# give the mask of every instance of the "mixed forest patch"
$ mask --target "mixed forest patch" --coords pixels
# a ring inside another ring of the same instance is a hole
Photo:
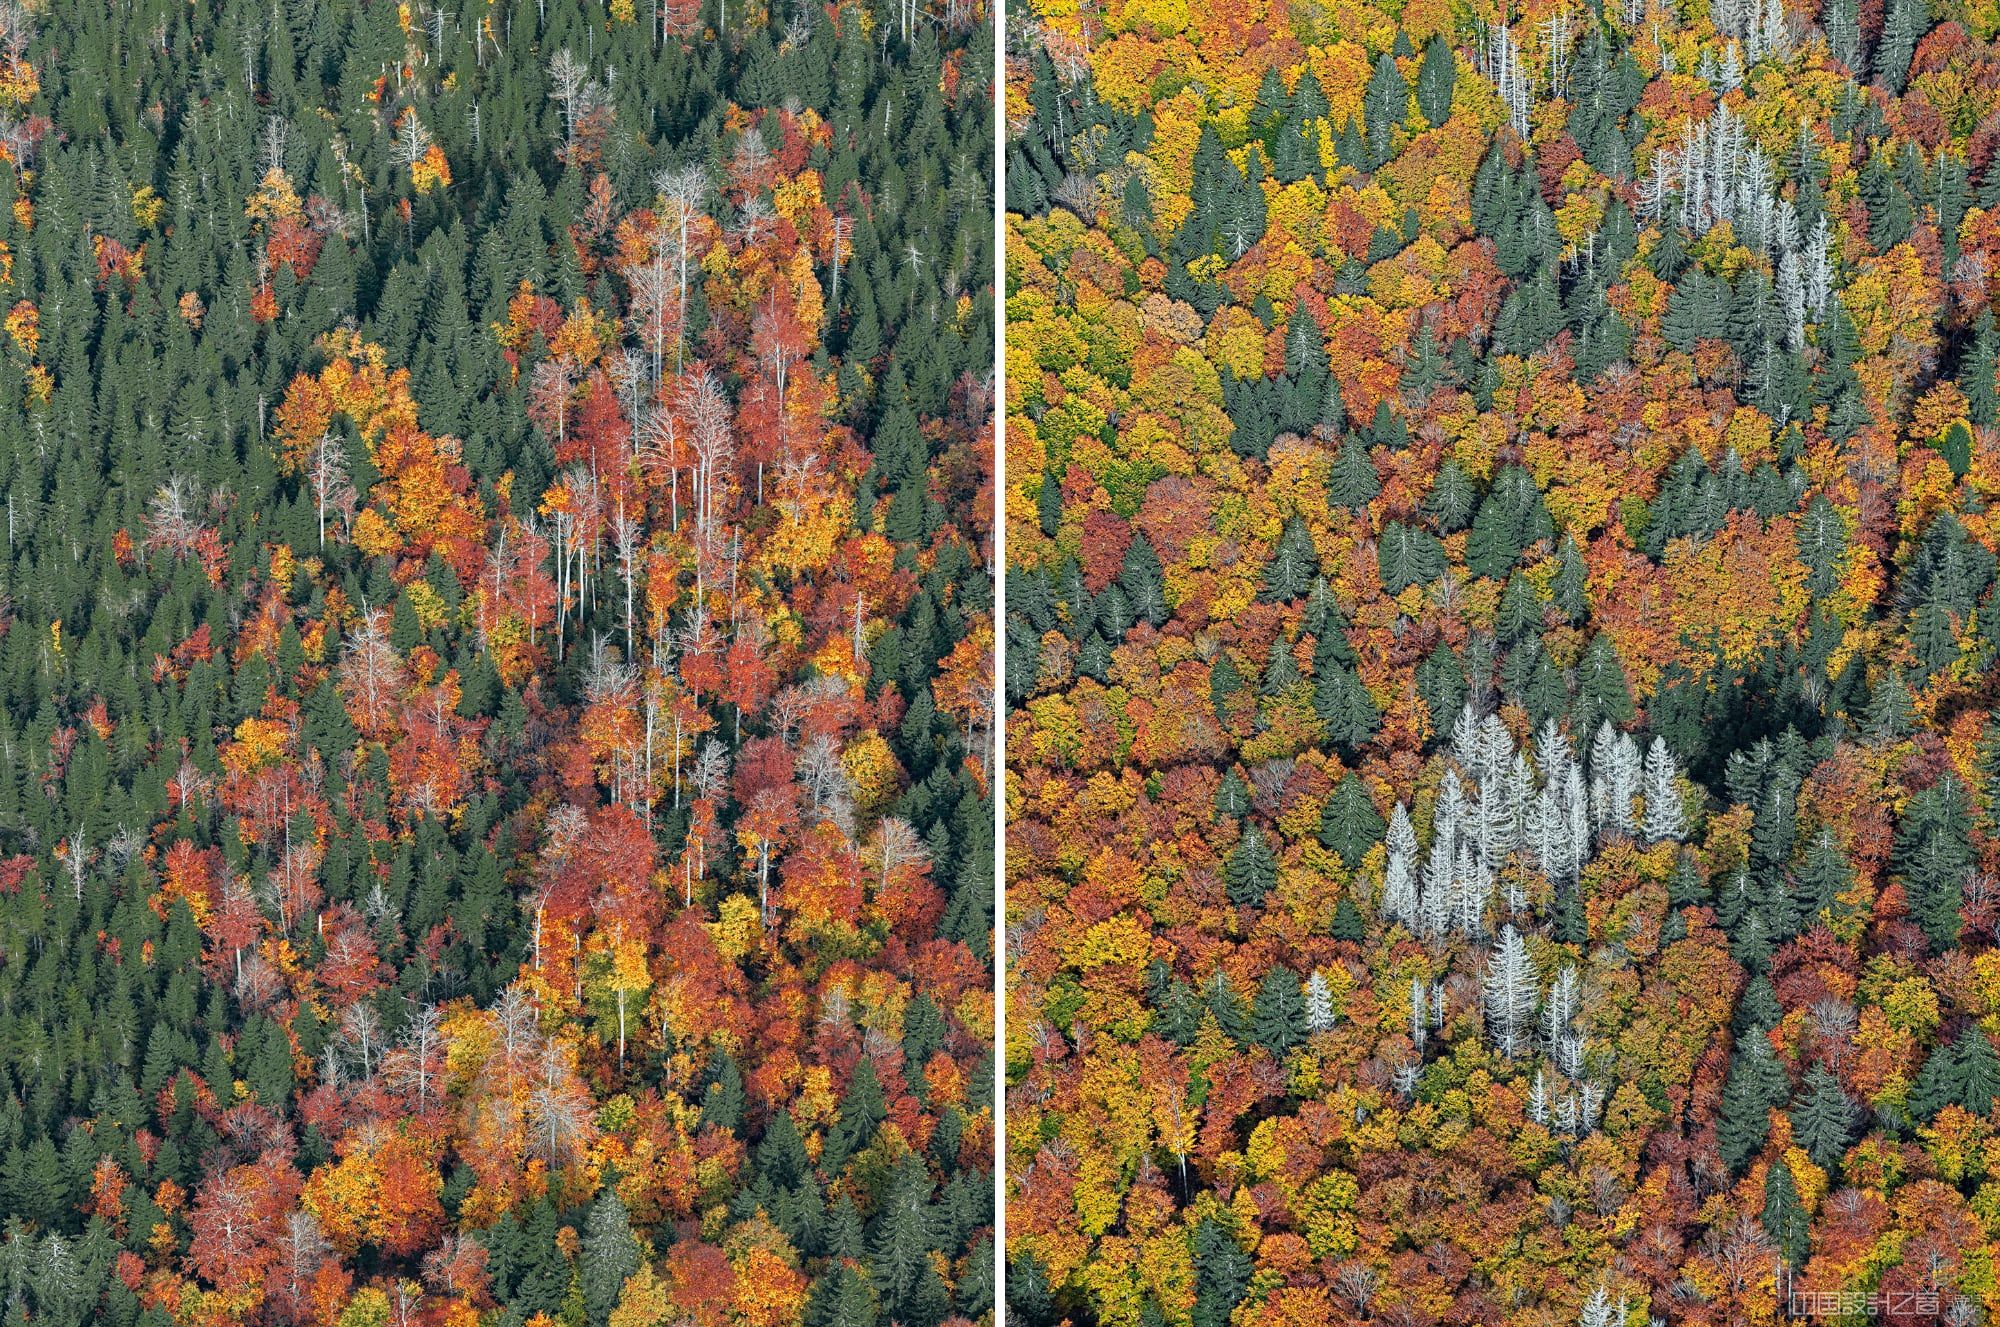
[[[1007,210],[1008,1296],[1018,1321],[1213,1327],[1292,1323],[1731,1323],[1892,1303],[1908,1320],[1971,1324],[2000,1312],[2000,949],[2000,721],[1996,721],[2000,193],[2000,30],[1991,7],[1925,0],[1295,4],[1038,0],[1009,33]]]
[[[684,0],[307,0],[77,4],[0,0],[0,481],[7,517],[0,623],[0,1310],[15,1323],[833,1327],[991,1320],[992,1279],[992,32],[980,6]]]

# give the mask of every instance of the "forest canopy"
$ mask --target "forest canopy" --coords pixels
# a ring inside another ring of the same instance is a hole
[[[1992,1255],[2000,1236],[2000,722],[1995,716],[2000,390],[1994,301],[2000,195],[2000,36],[1991,7],[1930,0],[1297,4],[1039,0],[1009,12],[1006,127],[1007,1292],[1016,1322],[1211,1327],[1301,1323],[1755,1323],[1843,1312],[1969,1324],[2000,1312]]]
[[[0,0],[0,478],[8,520],[0,604],[0,1293],[8,1323],[818,1327],[991,1321],[993,1304],[992,685],[993,35],[983,6],[707,0],[308,0],[70,4]]]

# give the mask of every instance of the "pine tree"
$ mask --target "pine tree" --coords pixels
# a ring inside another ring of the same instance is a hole
[[[1358,775],[1350,771],[1336,788],[1323,809],[1320,834],[1321,843],[1340,856],[1343,863],[1350,871],[1357,869],[1370,847],[1384,839],[1385,824]]]
[[[1816,1064],[1809,1069],[1789,1112],[1795,1140],[1805,1149],[1816,1165],[1830,1170],[1845,1154],[1856,1124],[1857,1110],[1833,1073],[1822,1064]]]
[[[1288,521],[1278,542],[1271,563],[1266,567],[1260,599],[1270,602],[1286,602],[1304,598],[1320,575],[1317,550],[1303,521],[1295,516]]]
[[[1783,1161],[1775,1161],[1767,1171],[1764,1195],[1763,1226],[1787,1264],[1794,1269],[1802,1268],[1810,1249],[1810,1218],[1803,1208],[1790,1170]]]
[[[608,1322],[612,1309],[617,1305],[626,1280],[637,1272],[641,1258],[639,1245],[632,1230],[627,1210],[617,1196],[615,1185],[605,1184],[586,1219],[579,1265],[584,1305],[590,1323],[600,1327]]]
[[[1246,829],[1240,842],[1227,861],[1225,874],[1230,902],[1238,906],[1256,907],[1261,905],[1266,894],[1277,883],[1277,860],[1265,835],[1259,827],[1252,825]]]
[[[1760,1032],[1748,1036],[1739,1046],[1723,1090],[1716,1127],[1718,1149],[1723,1163],[1731,1172],[1740,1172],[1753,1156],[1761,1150],[1769,1134],[1771,1110],[1784,1104],[1790,1093],[1790,1081],[1772,1053],[1767,1039]]]
[[[1253,1006],[1250,1036],[1253,1042],[1266,1048],[1279,1058],[1304,1041],[1306,1022],[1306,1006],[1297,974],[1280,964],[1266,973]]]
[[[1441,126],[1449,117],[1453,102],[1456,78],[1456,56],[1450,44],[1442,34],[1434,34],[1426,44],[1416,83],[1416,97],[1419,111],[1431,127]]]

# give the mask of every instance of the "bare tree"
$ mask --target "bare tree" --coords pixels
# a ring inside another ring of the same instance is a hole
[[[358,496],[349,480],[348,463],[344,444],[336,432],[328,428],[316,439],[308,465],[308,480],[316,501],[319,543],[324,548],[328,508],[342,515],[343,521],[351,520]]]
[[[886,889],[891,875],[898,868],[909,864],[928,862],[929,854],[922,839],[909,821],[896,817],[886,817],[878,823],[875,839],[875,852],[879,859],[879,888]]]
[[[612,517],[611,531],[624,593],[625,651],[628,659],[636,657],[635,616],[636,581],[640,554],[644,546],[644,528],[638,517],[628,509],[622,490]]]
[[[704,369],[684,388],[683,397],[695,459],[695,522],[698,535],[707,535],[712,529],[717,507],[715,489],[723,469],[733,456],[733,437],[728,400],[716,375]]]
[[[359,1056],[363,1081],[372,1077],[375,1069],[375,1051],[381,1039],[380,1019],[373,1005],[364,1000],[350,1005],[343,1011],[340,1026],[343,1039]]]
[[[562,107],[564,120],[564,150],[566,155],[574,149],[576,130],[587,93],[589,79],[587,66],[565,45],[550,59],[549,72],[552,94]]]
[[[569,1048],[559,1041],[547,1041],[540,1050],[537,1080],[530,1090],[527,1105],[532,1130],[530,1147],[551,1169],[565,1168],[579,1157],[595,1135],[594,1101],[575,1076]]]
[[[418,1113],[429,1110],[441,1067],[440,1058],[443,1048],[441,1018],[436,1006],[425,1004],[416,1009],[393,1050],[384,1059],[385,1076],[396,1089],[415,1101]]]
[[[183,476],[175,475],[159,488],[149,502],[145,519],[146,532],[144,547],[149,551],[158,550],[167,552],[178,562],[183,560],[194,550],[201,527],[193,512],[197,495],[195,484]]]
[[[1342,1264],[1334,1279],[1333,1286],[1336,1293],[1350,1305],[1358,1316],[1366,1316],[1369,1303],[1373,1299],[1379,1278],[1372,1267],[1357,1261],[1350,1261]]]
[[[1503,1054],[1512,1057],[1521,1048],[1523,1031],[1533,1016],[1537,1000],[1537,983],[1534,965],[1522,938],[1512,925],[1503,926],[1496,948],[1489,954],[1482,982],[1487,1019]]]
[[[655,187],[662,199],[664,212],[673,227],[678,314],[677,327],[685,329],[693,223],[700,214],[712,187],[704,166],[689,164],[663,170],[654,176]],[[682,351],[677,337],[675,356],[676,373],[682,369]]]
[[[588,829],[588,822],[584,812],[572,803],[563,802],[550,812],[545,822],[545,840],[540,862],[531,876],[530,904],[533,914],[532,942],[535,968],[540,971],[542,962],[542,942],[546,909],[560,882],[561,875]]]

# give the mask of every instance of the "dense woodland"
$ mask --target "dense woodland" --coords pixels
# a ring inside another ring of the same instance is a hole
[[[0,479],[7,519],[0,621],[0,1302],[6,1323],[846,1327],[991,1319],[992,1273],[992,21],[979,6],[707,0],[269,0],[0,3]]]
[[[2000,23],[1993,6],[1946,0],[1381,0],[1040,0],[1011,16],[1006,74],[1008,1251],[1015,1320],[1132,1325],[1763,1323],[1785,1318],[1973,1324],[2000,1314],[2000,744],[1995,500],[2000,497]]]

